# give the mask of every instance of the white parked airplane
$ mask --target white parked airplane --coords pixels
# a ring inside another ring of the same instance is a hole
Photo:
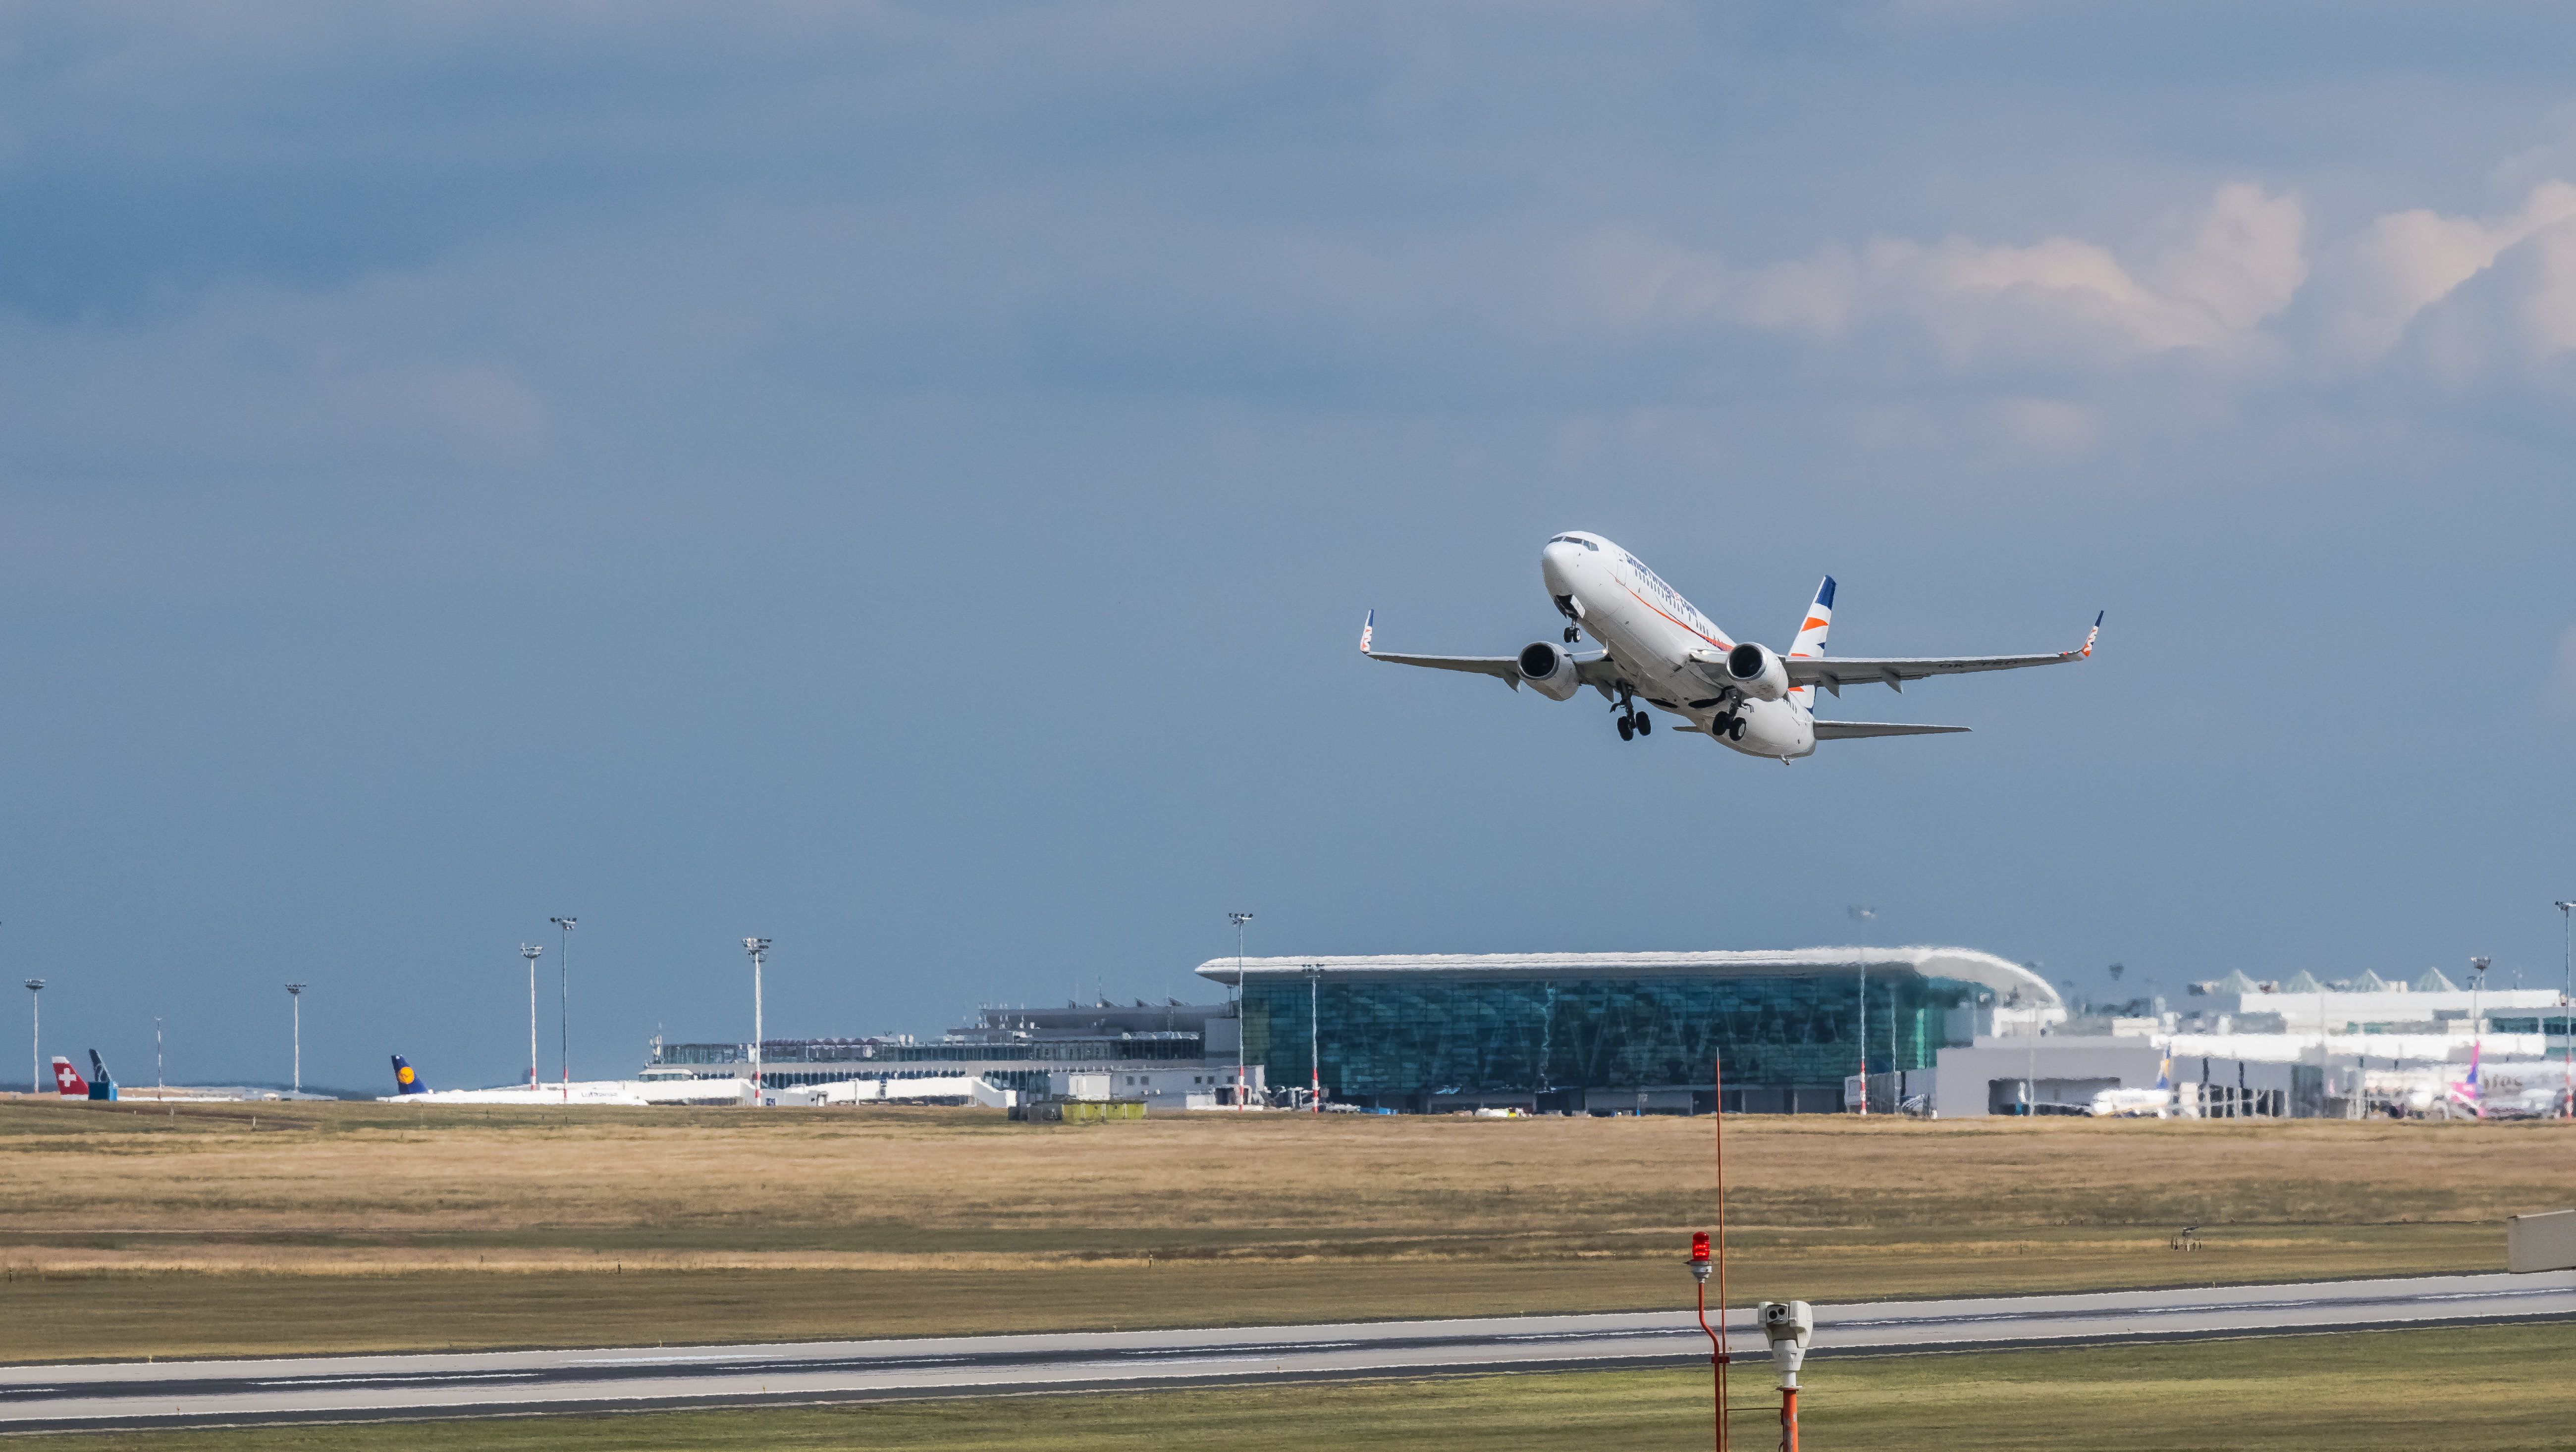
[[[2095,1117],[2143,1117],[2168,1118],[2177,1112],[2177,1099],[2170,1078],[2170,1055],[2160,1061],[2158,1076],[2153,1086],[2144,1088],[2115,1088],[2098,1091],[2085,1113]]]
[[[1820,720],[1812,714],[1816,686],[1838,696],[1845,685],[1882,683],[1900,691],[1905,680],[2069,662],[2090,657],[2101,624],[2100,614],[2081,649],[2057,653],[2011,656],[1908,658],[1840,658],[1823,655],[1836,585],[1826,576],[1785,657],[1758,643],[1736,642],[1635,557],[1595,533],[1571,532],[1552,538],[1540,560],[1547,593],[1570,622],[1562,634],[1567,647],[1587,632],[1603,648],[1577,652],[1543,640],[1504,658],[1384,654],[1373,650],[1374,611],[1364,624],[1360,649],[1378,661],[1493,675],[1516,689],[1525,684],[1560,702],[1588,684],[1615,703],[1622,740],[1651,732],[1651,720],[1636,701],[1685,717],[1684,730],[1703,733],[1744,754],[1787,761],[1809,755],[1818,740],[1963,732],[1965,727]]]

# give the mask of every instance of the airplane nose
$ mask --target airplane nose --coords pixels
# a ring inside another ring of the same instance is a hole
[[[1550,543],[1542,551],[1542,575],[1551,595],[1569,594],[1573,560],[1581,554],[1580,547],[1559,541]]]

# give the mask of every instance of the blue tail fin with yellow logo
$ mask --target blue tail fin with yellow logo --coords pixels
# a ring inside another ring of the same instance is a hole
[[[426,1086],[415,1071],[401,1055],[392,1055],[391,1060],[398,1094],[403,1095],[419,1094],[427,1092]]]

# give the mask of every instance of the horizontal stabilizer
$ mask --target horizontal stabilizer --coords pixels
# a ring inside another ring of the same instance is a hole
[[[1958,726],[1817,720],[1813,724],[1815,736],[1818,741],[1846,739],[1931,734],[1964,733],[1972,729]]]

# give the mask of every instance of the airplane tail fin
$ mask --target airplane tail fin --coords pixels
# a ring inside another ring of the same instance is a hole
[[[391,1059],[398,1095],[409,1095],[427,1092],[425,1084],[402,1056],[394,1054]]]
[[[2160,1091],[2169,1091],[2173,1088],[2170,1078],[2170,1056],[2160,1059],[2159,1072],[2154,1088]]]
[[[117,1085],[105,1067],[102,1059],[95,1049],[90,1049],[89,1054],[93,1067],[93,1075],[87,1089],[87,1097],[93,1100],[112,1101],[118,1098]]]
[[[87,1098],[90,1086],[76,1071],[67,1057],[55,1054],[51,1061],[53,1074],[58,1094],[66,1098]]]
[[[1793,658],[1822,656],[1831,622],[1836,585],[1832,576],[1825,576],[1805,617],[1787,654]],[[1814,702],[1814,686],[1800,686],[1790,689],[1789,699],[1812,710]]]

